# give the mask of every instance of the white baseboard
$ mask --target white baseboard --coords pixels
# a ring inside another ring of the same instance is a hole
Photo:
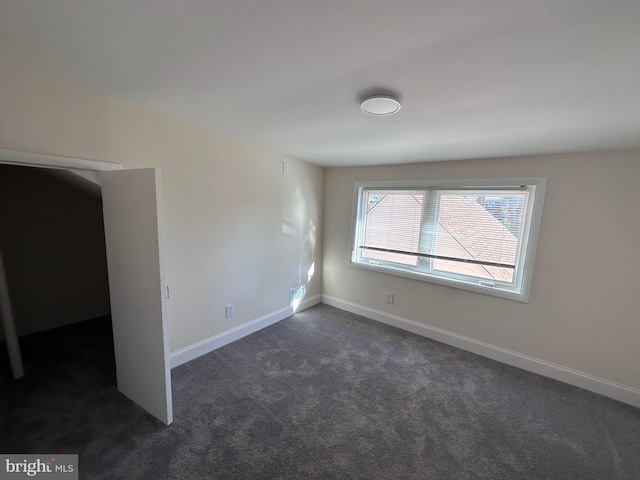
[[[559,365],[480,341],[435,327],[430,326],[402,317],[390,314],[346,301],[332,296],[322,295],[322,303],[386,324],[462,349],[519,368],[603,395],[636,407],[640,407],[640,390],[632,387],[623,385]]]
[[[273,312],[227,331],[214,336],[176,351],[170,354],[170,363],[171,369],[201,356],[230,343],[253,333],[291,316],[294,312],[292,307],[289,306],[280,310]],[[296,311],[302,311],[321,302],[321,296],[317,295],[303,300]]]
[[[26,323],[16,323],[16,329],[19,336],[25,335],[55,328],[70,324],[103,316],[110,314],[110,305],[103,305],[96,307],[82,310],[46,318],[42,318],[32,322]]]

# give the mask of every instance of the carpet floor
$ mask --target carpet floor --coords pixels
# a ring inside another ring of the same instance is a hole
[[[640,409],[324,305],[319,305],[172,370],[175,422],[167,428],[116,391],[113,354],[108,317],[21,338],[28,376],[18,381],[11,380],[5,352],[0,352],[0,453],[78,453],[82,479],[343,479],[640,479]]]

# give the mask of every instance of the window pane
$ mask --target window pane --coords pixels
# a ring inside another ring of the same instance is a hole
[[[373,247],[410,252],[417,252],[419,247],[423,199],[424,195],[420,192],[390,192],[367,191],[365,197],[367,208],[365,219],[363,245]],[[373,256],[373,251],[368,251],[367,257],[391,261],[395,258],[401,261],[399,263],[415,265],[417,260],[410,256],[380,256],[381,252],[376,252],[378,256]],[[411,259],[411,264],[407,262]]]
[[[368,258],[387,262],[391,262],[414,267],[417,266],[418,257],[396,253],[376,251],[375,250],[363,249],[362,255]]]
[[[442,192],[438,194],[437,217],[437,231],[434,251],[435,255],[509,265],[515,268],[522,229],[522,224],[528,192],[473,192]],[[444,260],[434,260],[432,269],[510,283],[513,281],[514,269],[497,266],[473,264]]]
[[[513,281],[514,270],[513,269],[474,264],[436,259],[433,265],[434,270],[480,278],[508,283],[512,283]]]

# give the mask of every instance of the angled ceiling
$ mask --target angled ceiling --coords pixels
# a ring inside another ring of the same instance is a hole
[[[106,0],[0,0],[0,56],[97,91],[123,98],[297,158],[325,166],[383,164],[640,147],[640,2],[636,0],[343,0],[339,1],[285,0]],[[404,105],[396,116],[376,118],[363,115],[359,108],[361,96],[380,91],[396,92]]]

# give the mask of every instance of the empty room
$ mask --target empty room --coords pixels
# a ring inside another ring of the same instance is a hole
[[[623,0],[351,1],[151,1],[0,0],[0,417],[0,478],[168,479],[638,479],[640,473],[640,2]]]

